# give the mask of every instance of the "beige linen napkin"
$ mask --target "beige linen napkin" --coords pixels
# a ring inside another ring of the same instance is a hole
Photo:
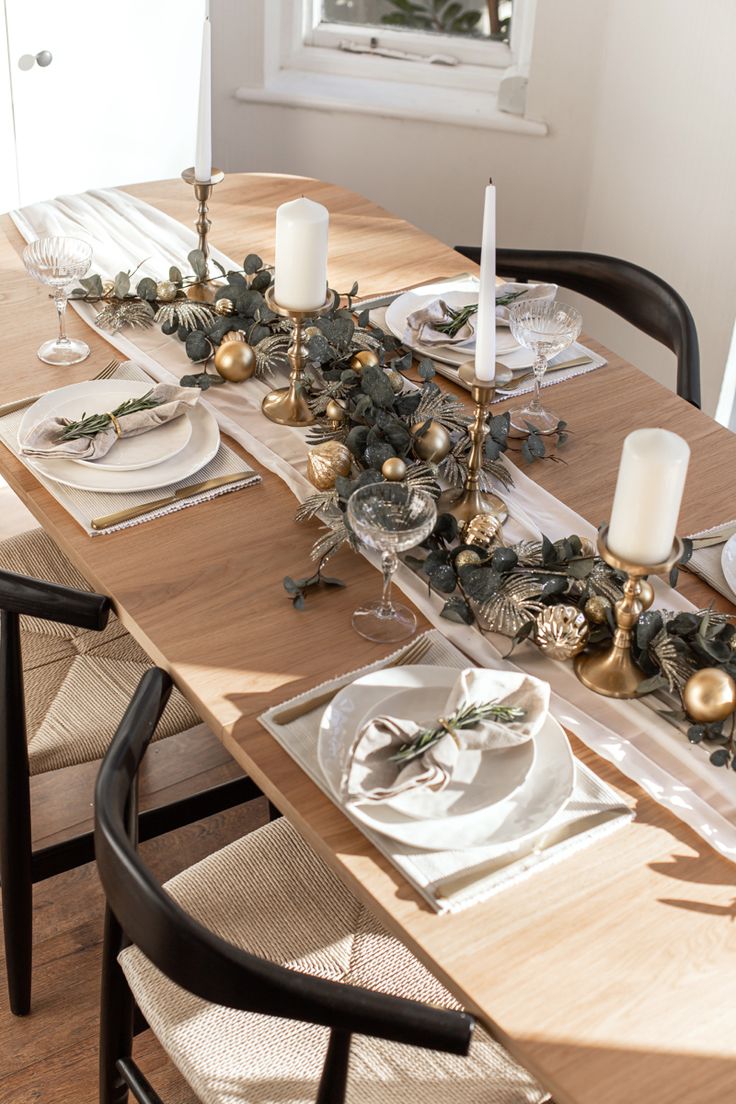
[[[471,316],[453,337],[435,328],[438,323],[451,321],[450,307],[444,299],[440,297],[427,304],[407,317],[404,339],[409,345],[423,344],[427,346],[460,346],[473,344],[475,339],[475,314]],[[508,325],[509,308],[512,303],[527,299],[541,299],[551,301],[556,297],[558,286],[553,284],[542,284],[530,285],[522,283],[506,283],[496,287],[496,325]]]
[[[107,454],[119,438],[137,436],[153,430],[181,416],[198,401],[200,392],[194,388],[187,388],[166,384],[159,384],[152,388],[147,397],[156,406],[114,418],[108,427],[90,437],[82,437],[67,441],[60,440],[64,430],[72,423],[72,419],[56,416],[46,418],[32,427],[21,447],[22,454],[32,457],[95,460],[100,459]]]
[[[392,758],[403,745],[409,743],[423,731],[423,727],[411,720],[379,715],[361,727],[349,756],[342,786],[346,801],[373,802],[386,801],[402,793],[422,787],[440,793],[450,782],[461,750],[494,751],[517,746],[533,738],[544,723],[549,709],[550,685],[520,672],[467,668],[461,672],[448,697],[438,725],[469,705],[491,702],[520,710],[522,716],[506,723],[487,718],[472,727],[450,729],[423,753],[403,763]]]

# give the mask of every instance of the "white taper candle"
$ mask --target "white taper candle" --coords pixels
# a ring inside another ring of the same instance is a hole
[[[212,176],[211,100],[211,26],[209,18],[205,18],[203,29],[202,47],[195,160],[195,180],[203,182],[209,181]]]
[[[490,182],[485,191],[478,310],[476,317],[475,374],[480,380],[491,381],[495,378],[496,341],[496,189]]]
[[[633,431],[626,438],[623,445],[607,540],[612,553],[637,564],[655,564],[665,561],[670,554],[675,536],[690,454],[689,446],[680,436],[665,429],[647,428]]]
[[[304,197],[280,205],[276,214],[275,274],[274,297],[278,305],[294,310],[309,310],[324,305],[327,292],[327,263],[329,215],[325,207]]]

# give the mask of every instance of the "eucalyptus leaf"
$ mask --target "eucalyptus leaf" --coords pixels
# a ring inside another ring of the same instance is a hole
[[[470,608],[465,600],[458,596],[453,596],[446,601],[440,614],[441,617],[451,621],[463,624],[470,625],[474,624],[474,616]]]
[[[114,283],[113,294],[118,298],[124,298],[129,292],[131,283],[129,274],[126,272],[119,272],[114,279]]]
[[[205,256],[202,250],[196,249],[190,252],[187,258],[197,279],[201,281],[207,278],[207,266]]]
[[[103,296],[103,286],[101,277],[97,274],[92,276],[80,279],[80,283],[88,294],[92,296],[99,297]]]
[[[145,277],[139,281],[136,288],[136,292],[139,297],[147,301],[154,301],[157,297],[157,286],[156,281],[149,277]]]

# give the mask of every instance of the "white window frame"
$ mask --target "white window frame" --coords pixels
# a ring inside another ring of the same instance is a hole
[[[456,51],[458,42],[470,50],[465,61],[450,66],[349,53],[321,41],[337,25],[342,39],[356,40],[361,29],[371,37],[366,27],[328,24],[315,32],[315,22],[321,10],[316,0],[248,0],[250,56],[244,55],[244,81],[234,94],[238,100],[305,108],[428,121],[541,136],[548,132],[544,122],[524,116],[525,98],[537,0],[516,0],[510,44],[463,42],[460,37],[419,34],[411,37],[418,45],[417,53]],[[476,64],[473,51],[488,50],[493,64]],[[403,49],[410,49],[403,32],[392,32],[400,36]],[[388,43],[389,39],[381,32],[378,40]]]

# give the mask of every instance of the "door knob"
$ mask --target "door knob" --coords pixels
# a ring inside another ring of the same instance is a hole
[[[33,68],[34,64],[38,64],[39,67],[48,67],[51,63],[53,59],[52,53],[47,50],[42,50],[35,55],[27,54],[21,56],[18,61],[18,65],[21,70],[27,71]]]

